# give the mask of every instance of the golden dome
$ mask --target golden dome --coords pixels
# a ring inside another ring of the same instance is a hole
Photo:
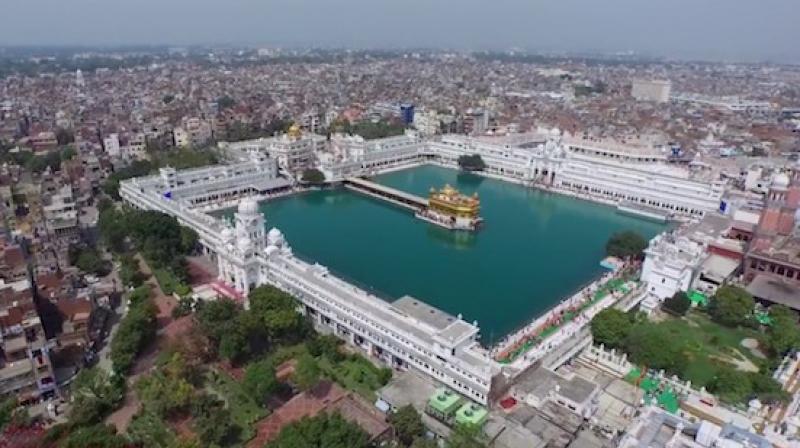
[[[287,134],[291,137],[295,138],[299,138],[302,134],[301,128],[295,123],[288,128]]]

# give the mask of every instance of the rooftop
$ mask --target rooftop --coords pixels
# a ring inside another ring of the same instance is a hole
[[[750,294],[759,299],[784,305],[794,309],[800,309],[800,287],[785,282],[768,275],[761,274],[756,276],[746,289]]]
[[[434,395],[430,397],[428,404],[430,407],[443,414],[448,415],[454,413],[461,402],[461,397],[454,392],[446,388],[439,388]]]

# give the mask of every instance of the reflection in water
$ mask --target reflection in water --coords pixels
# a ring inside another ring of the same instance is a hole
[[[449,247],[460,250],[465,250],[474,246],[477,240],[477,233],[469,231],[454,231],[446,229],[433,225],[429,225],[427,232],[428,237],[433,240],[443,243]]]
[[[479,186],[483,183],[486,178],[482,176],[467,172],[459,171],[457,175],[457,185],[459,185],[459,188],[463,190],[468,190],[471,192],[478,189]]]

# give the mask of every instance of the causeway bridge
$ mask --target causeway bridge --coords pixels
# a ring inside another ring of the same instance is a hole
[[[345,178],[342,184],[348,189],[372,197],[383,200],[410,210],[416,213],[417,212],[427,209],[428,205],[428,199],[411,194],[364,179],[355,177]]]

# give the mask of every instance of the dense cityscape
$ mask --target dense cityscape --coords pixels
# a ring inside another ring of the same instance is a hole
[[[756,64],[669,60],[628,55],[543,54],[524,51],[366,50],[154,46],[111,48],[0,48],[0,398],[0,447],[502,447],[800,447],[800,65]],[[392,252],[382,243],[394,239],[411,257]],[[345,263],[348,250],[364,259]]]

